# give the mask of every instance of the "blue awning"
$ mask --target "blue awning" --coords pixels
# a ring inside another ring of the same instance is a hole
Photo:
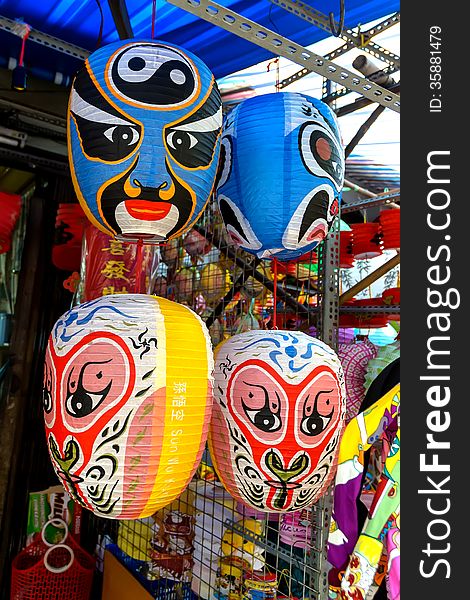
[[[217,78],[235,72],[269,58],[273,55],[261,48],[167,3],[163,0],[157,0],[156,38],[180,45],[201,57],[212,70]],[[20,0],[0,0],[0,15],[15,19],[20,18],[36,29],[92,51],[96,48],[101,20],[97,0]],[[265,0],[219,0],[221,4],[305,46],[326,38],[329,34]],[[51,49],[40,47],[32,42],[26,45],[25,61],[26,67],[62,73],[71,76],[78,68],[80,62]],[[388,15],[399,10],[399,2],[395,0],[346,0],[345,26],[351,28]],[[127,0],[127,6],[135,38],[149,38],[151,34],[152,0]],[[18,58],[20,40],[13,35],[2,31],[0,35],[0,65],[5,67],[10,58]],[[104,16],[103,44],[116,40],[118,35],[106,0],[100,0]],[[302,0],[323,13],[334,12],[338,20],[339,0]]]

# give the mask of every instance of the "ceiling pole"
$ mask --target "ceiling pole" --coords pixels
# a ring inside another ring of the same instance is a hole
[[[283,57],[339,84],[350,90],[358,93],[367,98],[396,112],[400,113],[400,97],[379,85],[340,66],[293,41],[280,35],[273,31],[211,0],[171,0],[167,0],[167,2],[201,18],[269,51],[274,55]]]
[[[347,145],[345,149],[345,158],[348,158],[352,152],[361,140],[365,135],[372,125],[375,122],[385,109],[384,106],[379,105],[370,115],[366,120],[360,127],[349,143]]]
[[[121,40],[134,38],[134,36],[125,0],[108,0],[108,3],[114,23],[115,23],[116,29]]]

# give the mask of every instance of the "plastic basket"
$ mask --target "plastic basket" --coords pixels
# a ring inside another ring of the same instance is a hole
[[[25,548],[14,559],[12,565],[12,579],[10,600],[89,600],[93,580],[94,564],[93,558],[80,547],[68,534],[67,525],[63,522],[65,534],[60,544],[50,544],[47,540],[44,533],[46,528],[51,522],[47,522],[43,528],[41,538]],[[61,522],[61,519],[53,519],[53,523]]]

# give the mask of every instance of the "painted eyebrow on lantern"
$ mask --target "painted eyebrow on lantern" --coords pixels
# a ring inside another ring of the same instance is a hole
[[[113,114],[106,112],[95,106],[85,101],[74,88],[72,88],[71,107],[70,109],[73,114],[88,121],[110,125],[119,125],[132,126],[136,127],[136,124],[130,121],[127,121]]]
[[[184,124],[171,127],[169,127],[173,130],[202,133],[207,132],[214,131],[218,129],[222,126],[222,107],[220,107],[218,111],[213,115],[204,118],[199,120]]]

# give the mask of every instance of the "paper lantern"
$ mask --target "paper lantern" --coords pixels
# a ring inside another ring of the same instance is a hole
[[[334,475],[339,441],[344,421],[345,407],[344,378],[340,362],[334,351],[322,342],[300,332],[258,330],[239,334],[220,344],[216,350],[214,390],[215,401],[209,437],[210,450],[219,478],[233,497],[255,509],[267,512],[297,511],[317,500],[326,489]]]
[[[190,302],[192,301],[197,288],[200,277],[199,272],[193,267],[184,267],[177,272],[174,279],[174,293],[175,297],[178,302]]]
[[[377,356],[377,347],[367,339],[360,340],[355,343],[340,343],[338,349],[338,355],[341,361],[344,373],[347,399],[346,414],[346,424],[359,413],[360,408],[365,396],[365,375],[369,361]]]
[[[383,251],[383,247],[381,243],[380,232],[380,223],[356,223],[351,225],[351,228],[353,232],[352,247],[354,258],[358,260],[370,259],[381,255]]]
[[[353,231],[341,231],[340,234],[339,263],[340,268],[351,268],[354,266],[353,241]]]
[[[191,258],[197,258],[206,254],[210,251],[212,247],[211,243],[207,241],[205,237],[195,230],[191,230],[185,235],[183,242],[183,246],[186,251]]]
[[[119,41],[98,49],[85,62],[73,82],[68,111],[68,137],[70,166],[76,193],[87,215],[94,225],[103,231],[120,239],[144,239],[148,241],[165,241],[186,232],[200,215],[212,191],[219,156],[222,119],[221,98],[212,73],[198,57],[176,46],[154,40],[134,40],[125,42]]]
[[[0,192],[0,254],[8,252],[11,248],[11,243],[14,229],[20,213],[22,203],[21,196],[16,194],[12,194],[4,192]]]
[[[400,249],[400,208],[396,209],[389,209],[381,211],[379,218],[382,233],[383,245],[385,249]]]
[[[326,236],[338,212],[344,176],[344,154],[335,115],[326,104],[308,96],[296,93],[280,93],[253,97],[239,104],[226,118],[222,141],[221,159],[219,167],[217,199],[227,232],[233,243],[260,258],[274,257],[279,260],[292,260],[315,248]]]
[[[225,296],[230,288],[230,281],[227,277],[225,270],[215,263],[207,263],[201,270],[200,275],[200,279],[198,288],[208,303],[215,303]]]
[[[188,308],[159,297],[135,294],[103,297],[77,306],[63,315],[53,327],[46,352],[43,397],[47,443],[52,462],[58,476],[73,499],[99,516],[122,519],[142,518],[150,515],[176,498],[190,481],[198,465],[207,436],[212,401],[211,374],[213,365],[210,341],[207,330],[200,318]]]
[[[70,271],[78,271],[80,268],[82,245],[82,239],[86,222],[86,218],[81,207],[78,203],[64,203],[59,205],[57,212],[54,234],[54,244],[52,250],[52,261],[55,267],[61,270]]]
[[[173,239],[167,243],[160,246],[161,255],[163,262],[167,265],[170,270],[176,268],[178,261],[180,252],[179,243],[178,239]]]
[[[155,272],[158,266],[158,248],[154,245],[144,245],[142,249],[141,264],[138,265],[138,252],[136,244],[128,244],[112,238],[88,223],[85,228],[81,271],[83,290],[82,301],[88,301],[106,295],[121,293],[131,293],[138,289],[142,292],[150,293],[154,287]]]

